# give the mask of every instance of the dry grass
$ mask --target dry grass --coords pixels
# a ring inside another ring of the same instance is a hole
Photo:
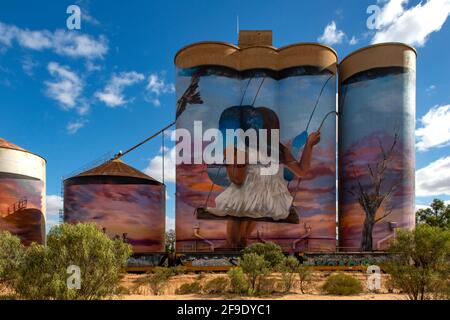
[[[208,280],[222,276],[226,276],[226,274],[191,274],[175,276],[170,279],[162,295],[156,296],[152,294],[150,289],[146,282],[147,275],[137,275],[129,274],[124,277],[121,284],[125,293],[115,297],[116,299],[133,300],[198,300],[202,299],[221,300],[225,299],[242,300],[263,299],[274,300],[272,299],[281,300],[406,300],[406,296],[388,292],[386,285],[388,276],[386,274],[382,279],[382,288],[377,294],[368,292],[366,284],[366,274],[359,272],[350,272],[346,273],[360,280],[365,291],[361,294],[352,296],[340,296],[326,295],[321,292],[321,288],[327,277],[333,273],[329,272],[314,272],[311,286],[306,290],[306,294],[301,294],[297,284],[294,291],[288,294],[277,294],[265,297],[251,297],[233,296],[228,294],[222,295],[203,295],[198,294],[184,295],[176,295],[174,291],[184,283],[200,282],[203,286]],[[279,275],[275,274],[271,276],[278,279]]]

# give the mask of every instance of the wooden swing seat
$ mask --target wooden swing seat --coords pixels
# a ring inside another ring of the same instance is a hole
[[[299,217],[295,208],[291,206],[289,215],[286,219],[280,220],[275,220],[271,218],[261,218],[241,217],[229,216],[231,215],[223,216],[218,216],[210,212],[205,208],[200,207],[195,209],[195,214],[198,220],[225,220],[246,221],[267,222],[274,223],[297,224],[299,224]]]

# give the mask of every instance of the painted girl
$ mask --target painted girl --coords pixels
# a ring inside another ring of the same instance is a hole
[[[245,147],[245,151],[237,150],[234,146],[226,148],[224,152],[225,158],[231,157],[234,159],[233,164],[225,164],[230,185],[215,199],[216,208],[208,208],[208,212],[218,216],[229,217],[227,228],[227,247],[234,249],[246,247],[248,237],[252,232],[256,224],[254,219],[265,218],[271,219],[275,222],[285,220],[294,211],[292,207],[293,198],[288,189],[287,183],[283,176],[283,165],[299,178],[304,177],[310,168],[313,149],[320,141],[320,132],[313,132],[308,137],[301,156],[298,162],[287,147],[280,142],[279,147],[279,157],[280,165],[277,172],[273,175],[263,175],[260,170],[265,166],[259,163],[251,164],[247,161],[243,164],[237,164],[238,153],[244,152],[245,159],[248,159],[248,153],[253,152],[259,153],[259,144],[266,143],[270,146],[271,130],[280,130],[280,125],[276,113],[271,109],[263,107],[256,108],[248,106],[240,106],[226,109],[222,114],[219,124],[220,129],[233,129],[240,128],[244,130],[251,128],[256,129],[267,129],[267,136],[270,141],[258,141],[257,151]],[[237,123],[234,118],[239,119]]]

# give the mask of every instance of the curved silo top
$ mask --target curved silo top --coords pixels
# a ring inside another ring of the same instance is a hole
[[[140,171],[125,163],[119,159],[115,159],[106,162],[98,166],[83,172],[74,176],[68,179],[82,178],[85,177],[119,177],[135,179],[141,180],[145,180],[147,184],[162,185],[162,183]]]
[[[26,152],[28,151],[0,137],[0,148],[5,148],[15,150],[22,151],[26,151]]]
[[[22,148],[0,137],[0,172],[19,174],[39,179],[45,182],[45,173],[46,159],[36,154]]]
[[[393,42],[391,43],[384,43],[376,44],[364,47],[351,53],[343,59],[339,65],[339,74],[341,82],[360,72],[375,68],[390,67],[404,67],[415,71],[416,67],[416,61],[417,53],[415,49],[407,44]]]
[[[205,65],[212,65],[228,67],[239,71],[243,71],[253,69],[268,69],[276,71],[298,66],[303,66],[307,65],[329,70],[336,74],[337,53],[330,47],[317,43],[299,43],[277,48],[272,45],[271,31],[241,31],[239,35],[239,45],[222,42],[212,41],[206,41],[191,44],[179,50],[175,56],[174,63],[179,68],[190,68]],[[253,41],[249,38],[259,37],[260,41]]]

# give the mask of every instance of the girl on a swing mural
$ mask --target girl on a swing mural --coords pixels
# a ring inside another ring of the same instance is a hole
[[[272,175],[260,175],[264,164],[251,162],[215,165],[177,164],[177,192],[176,213],[177,251],[186,251],[210,250],[212,242],[214,250],[234,250],[241,249],[253,241],[273,241],[281,245],[285,242],[289,252],[306,245],[297,241],[308,229],[317,236],[309,242],[331,252],[335,246],[335,129],[330,110],[335,114],[335,88],[333,83],[334,75],[325,71],[298,68],[282,75],[263,71],[248,72],[243,79],[239,72],[219,67],[206,67],[180,70],[177,85],[178,98],[177,115],[177,128],[184,128],[193,133],[193,121],[202,121],[203,129],[218,128],[226,141],[226,129],[267,129],[267,137],[271,137],[271,130],[280,130],[278,171]],[[259,145],[264,142],[270,150],[271,141],[258,141],[256,150],[238,150],[233,142],[224,146],[224,157],[237,157],[237,152],[243,152],[247,159],[250,152],[259,152]],[[192,226],[198,230],[193,237]]]
[[[219,124],[219,128],[224,131],[228,118],[233,116],[233,112],[238,108],[252,114],[249,118],[248,125],[241,121],[241,125],[249,129],[266,129],[269,141],[258,141],[257,150],[239,150],[233,146],[224,149],[225,158],[233,156],[233,164],[225,165],[227,174],[230,184],[226,189],[215,198],[216,207],[207,210],[216,216],[242,218],[244,219],[230,219],[227,224],[227,247],[235,249],[245,247],[249,236],[253,231],[256,225],[255,219],[260,219],[278,221],[286,220],[291,214],[294,221],[297,217],[296,209],[292,206],[294,199],[287,187],[288,183],[284,178],[283,164],[299,178],[304,177],[309,170],[314,146],[320,142],[320,132],[313,132],[308,137],[299,161],[292,154],[290,149],[279,142],[279,162],[278,171],[273,175],[268,175],[261,173],[261,169],[268,165],[247,163],[238,165],[237,158],[238,152],[246,152],[245,159],[248,159],[248,152],[254,152],[259,153],[259,157],[265,157],[260,152],[259,147],[261,143],[267,143],[268,148],[271,144],[271,130],[280,130],[279,118],[273,110],[263,107],[255,108],[246,106],[228,108],[222,113]],[[256,122],[262,124],[259,126],[251,125]],[[253,121],[259,117],[263,121]]]

